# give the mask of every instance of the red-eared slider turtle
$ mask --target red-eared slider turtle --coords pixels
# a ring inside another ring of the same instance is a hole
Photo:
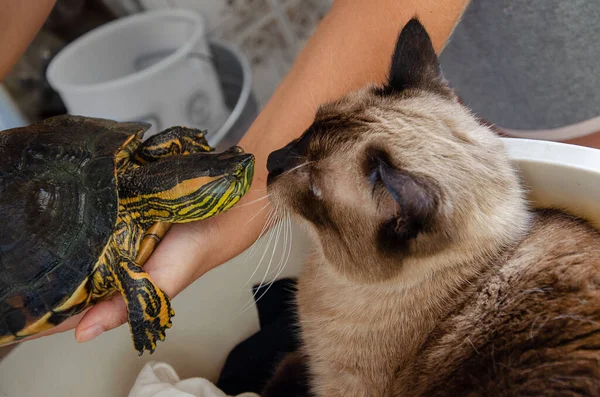
[[[200,130],[178,127],[171,128],[142,141],[142,137],[149,124],[136,122],[129,123],[75,116],[59,116],[29,126],[0,132],[0,289],[0,345],[41,332],[54,326],[115,291],[120,291],[127,305],[130,327],[135,348],[140,354],[145,350],[155,351],[157,340],[162,340],[174,314],[167,296],[152,281],[142,266],[171,224],[200,220],[228,210],[248,191],[253,175],[254,157],[237,146],[218,154],[212,151]]]

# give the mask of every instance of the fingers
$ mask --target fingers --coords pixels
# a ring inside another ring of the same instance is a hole
[[[207,220],[185,224],[177,224],[172,227],[145,264],[143,268],[157,285],[172,299],[198,277],[196,273],[201,266],[209,241],[206,237],[206,229],[210,228],[211,221]]]
[[[199,277],[216,266],[230,259],[248,246],[250,242],[240,241],[233,243],[229,240],[224,250],[222,237],[225,230],[231,231],[229,235],[233,235],[239,228],[239,215],[226,213],[203,221],[184,224],[174,224],[143,267],[156,285],[164,291],[168,297],[172,299]],[[78,342],[86,342],[105,332],[121,325],[127,321],[127,312],[125,304],[120,295],[115,295],[109,300],[102,302],[91,308],[78,325],[75,332],[75,336]],[[228,215],[231,219],[223,225]]]
[[[196,278],[194,273],[198,267],[196,261],[200,257],[202,252],[201,247],[192,240],[195,226],[187,224],[185,225],[174,225],[147,261],[143,268],[157,285],[172,299]],[[89,310],[77,326],[75,333],[75,337],[78,342],[85,342],[95,338],[102,333],[118,327],[128,320],[126,305],[120,294],[116,294],[111,298],[97,304]]]
[[[127,321],[127,310],[123,299],[120,295],[116,295],[105,301],[99,303],[90,309],[83,317],[77,326],[75,332],[75,337],[78,342],[86,342],[96,337],[102,333],[117,327],[121,325]]]

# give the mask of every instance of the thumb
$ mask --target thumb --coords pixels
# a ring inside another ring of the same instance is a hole
[[[115,295],[109,299],[99,303],[87,311],[77,326],[75,332],[75,337],[78,342],[86,342],[96,337],[102,333],[117,327],[127,322],[127,311],[125,303],[121,295]]]

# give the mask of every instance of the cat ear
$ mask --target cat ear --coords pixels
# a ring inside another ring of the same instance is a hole
[[[384,94],[392,94],[401,92],[407,89],[414,88],[426,89],[447,95],[452,95],[444,79],[434,47],[426,30],[417,18],[412,18],[405,26],[399,35],[393,55],[387,83],[380,92]]]
[[[393,247],[399,248],[403,246],[420,233],[430,230],[435,222],[440,202],[440,192],[438,186],[427,177],[419,176],[396,168],[381,160],[378,166],[378,176],[389,197],[384,200],[382,211],[386,218],[380,232],[383,242],[391,243]]]

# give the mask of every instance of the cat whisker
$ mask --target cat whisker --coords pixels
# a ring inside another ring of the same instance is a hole
[[[269,273],[269,271],[273,262],[273,258],[274,258],[280,236],[281,236],[282,229],[283,227],[284,221],[280,219],[278,226],[275,240],[272,253],[266,270],[264,275],[259,285],[259,290],[264,283]]]
[[[279,261],[279,265],[275,268],[273,272],[269,273],[269,275],[274,274],[273,278],[270,279],[273,280],[269,283],[273,283],[278,278],[286,264],[289,259],[291,252],[292,243],[291,238],[291,217],[287,211],[282,218],[284,225],[284,230],[283,228],[284,236],[283,247],[281,257]]]
[[[264,235],[270,228],[276,217],[275,211],[276,210],[272,209],[266,220],[264,225],[259,235],[248,251],[246,258],[249,260],[257,247],[259,242]],[[250,276],[244,284],[244,288],[249,284],[255,275],[259,268],[261,262],[259,262]],[[270,238],[267,243],[267,249],[270,244]]]
[[[279,266],[279,270],[269,283],[266,289],[259,297],[255,299],[255,304],[259,302],[266,294],[270,289],[274,283],[276,281],[283,271],[291,253],[291,239],[290,244],[285,262],[281,262],[281,265]],[[285,218],[286,226],[286,233],[291,233],[291,219],[288,213]],[[261,288],[259,287],[257,290]]]
[[[255,188],[251,188],[248,192],[248,193],[255,192],[262,192],[267,190],[267,187],[261,189]]]
[[[241,205],[236,205],[233,209],[237,208],[241,208],[255,203],[266,199],[270,197],[271,194],[268,194],[249,202]]]
[[[316,161],[307,161],[291,169],[286,171],[279,176],[282,177],[291,173],[299,169],[315,162]]]
[[[258,211],[257,212],[254,216],[247,221],[244,225],[245,226],[249,224],[251,222],[263,211],[268,207],[270,203],[267,203]],[[264,226],[263,227],[264,229]]]
[[[275,281],[276,280],[287,265],[288,262],[291,255],[293,243],[293,227],[291,215],[290,216],[289,211],[286,215],[287,221],[288,239],[288,243],[287,252],[284,260],[282,261],[281,270],[275,277]]]
[[[267,268],[263,277],[255,291],[252,295],[252,298],[243,306],[239,315],[243,314],[247,310],[255,304],[256,300],[256,296],[258,292],[263,286],[265,280],[272,264],[272,260],[276,250],[278,241],[281,233],[282,224],[280,220],[277,225],[275,231],[270,236],[262,256],[257,266],[257,270],[259,268],[269,249],[271,240],[275,234],[275,240],[271,257]],[[274,211],[277,215],[277,206]]]
[[[250,277],[243,286],[247,286],[254,276],[260,267],[271,245],[271,241],[274,235],[276,236],[275,243],[273,247],[273,255],[277,246],[277,241],[279,238],[279,233],[281,233],[281,223],[277,223],[277,225],[267,241],[267,244],[263,253],[258,262],[254,271]],[[252,294],[252,298],[242,307],[240,314],[244,313],[248,308],[252,306],[254,298],[256,297],[256,292]],[[266,272],[258,286],[257,290],[260,289],[265,280],[266,274],[269,270],[268,267]],[[272,221],[278,219],[277,206],[273,213]]]
[[[277,266],[270,272],[266,275],[266,278],[271,280],[272,276],[276,275],[282,262],[284,255],[285,249],[287,246],[287,230],[285,227],[285,219],[284,217],[280,217],[280,221],[282,224],[281,229],[282,227],[283,235],[283,246],[282,255],[279,261]],[[275,249],[278,247],[274,247]]]
[[[312,90],[311,91],[310,86],[308,90],[310,95],[313,102],[314,107],[313,110],[317,110],[319,107],[319,106],[315,100]]]
[[[466,337],[466,341],[470,344],[474,351],[479,355],[481,355],[481,354],[475,346],[469,337]]]
[[[269,230],[273,223],[276,219],[276,213],[275,209],[272,209],[269,215],[266,220],[264,225],[259,235],[254,243],[253,243],[248,252],[247,259],[248,260],[250,259],[258,243],[261,239],[268,229]],[[260,261],[256,267],[254,271],[244,285],[247,286],[254,276],[260,266]],[[272,234],[268,241],[268,245],[269,245],[272,237]]]

